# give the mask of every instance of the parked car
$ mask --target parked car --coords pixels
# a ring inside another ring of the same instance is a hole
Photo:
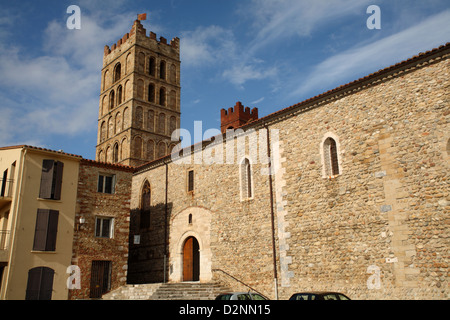
[[[350,298],[345,295],[341,293],[335,292],[302,292],[300,293],[296,293],[291,296],[289,300],[351,300]]]
[[[250,292],[231,292],[223,293],[217,296],[215,300],[268,300],[267,298],[260,294],[253,292],[248,291]]]

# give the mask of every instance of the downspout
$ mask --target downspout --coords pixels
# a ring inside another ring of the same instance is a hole
[[[270,202],[271,218],[271,226],[272,230],[271,231],[272,235],[273,263],[274,281],[275,299],[278,300],[278,278],[276,258],[276,252],[275,229],[275,217],[274,210],[273,187],[273,183],[272,174],[274,171],[272,167],[270,140],[269,130],[266,124],[263,125],[266,130],[267,134],[267,147],[269,175]]]
[[[164,242],[164,283],[166,283],[167,262],[167,229],[168,225],[167,221],[168,215],[168,165],[166,161],[165,164],[165,169],[166,167],[165,178],[165,221]]]

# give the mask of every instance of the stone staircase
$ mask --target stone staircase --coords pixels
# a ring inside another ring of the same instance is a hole
[[[127,285],[104,295],[101,299],[105,300],[214,300],[219,293],[230,291],[230,289],[218,283],[183,282],[181,283],[161,283],[153,284],[131,285]]]

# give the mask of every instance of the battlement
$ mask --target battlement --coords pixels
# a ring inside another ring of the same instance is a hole
[[[251,109],[248,107],[244,107],[241,102],[238,101],[233,109],[233,106],[227,110],[222,108],[221,113],[221,131],[225,133],[227,129],[232,129],[240,127],[248,122],[253,121],[258,119],[258,109],[256,108]]]
[[[140,20],[135,20],[133,25],[129,33],[127,33],[120,39],[114,44],[110,48],[107,44],[104,49],[104,56],[108,55],[118,48],[123,44],[129,39],[139,34],[150,40],[155,41],[160,44],[162,44],[170,46],[177,50],[179,49],[180,45],[180,39],[177,37],[174,38],[168,43],[166,38],[160,37],[159,42],[157,39],[157,35],[151,31],[147,37],[146,30],[141,23]]]

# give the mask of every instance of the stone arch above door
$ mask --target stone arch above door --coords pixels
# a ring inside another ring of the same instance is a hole
[[[199,282],[209,282],[212,278],[211,262],[212,256],[210,244],[211,233],[210,235],[211,225],[211,212],[205,208],[195,207],[189,207],[176,214],[171,218],[170,225],[170,231],[169,248],[170,252],[169,269],[169,281],[174,282],[183,282],[183,251],[186,240],[190,237],[195,237],[199,244],[200,260],[200,269]]]

